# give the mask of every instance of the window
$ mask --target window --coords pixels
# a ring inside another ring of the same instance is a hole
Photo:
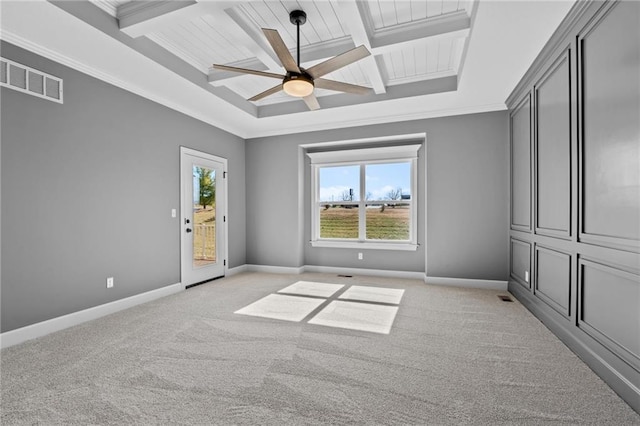
[[[421,145],[404,145],[400,146],[307,153],[311,160],[312,200],[312,247],[370,248],[375,249],[417,250],[416,228],[417,206],[417,152]]]

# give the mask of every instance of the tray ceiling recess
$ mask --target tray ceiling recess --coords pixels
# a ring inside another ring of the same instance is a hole
[[[292,57],[296,59],[297,29],[290,21],[290,12],[300,9],[307,14],[306,24],[300,27],[300,67],[307,69],[362,45],[372,54],[325,75],[321,78],[369,88],[368,94],[343,93],[316,87],[314,93],[320,108],[324,109],[446,92],[455,91],[470,30],[475,0],[447,0],[435,1],[413,0],[381,0],[365,1],[343,0],[283,1],[157,1],[90,0],[117,20],[120,31],[134,39],[145,38],[161,48],[166,57],[159,61],[156,53],[153,59],[164,64],[179,59],[194,69],[185,74],[201,73],[208,86],[208,91],[257,118],[309,111],[303,99],[289,96],[281,90],[253,102],[246,100],[274,87],[274,79],[216,69],[212,65],[217,64],[283,75],[283,66],[262,29],[276,30]]]

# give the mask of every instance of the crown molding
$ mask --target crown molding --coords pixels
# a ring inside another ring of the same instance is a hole
[[[279,127],[272,129],[260,131],[256,133],[249,131],[249,134],[244,139],[248,139],[293,134],[305,133],[330,129],[337,129],[399,122],[420,120],[427,119],[499,111],[507,111],[506,103],[489,104],[457,108],[441,109],[433,111],[417,112],[393,115],[384,115],[384,121],[379,117],[372,117],[364,119],[349,119],[341,121],[333,121],[329,128],[326,123],[320,123],[312,125],[306,124],[301,126]]]

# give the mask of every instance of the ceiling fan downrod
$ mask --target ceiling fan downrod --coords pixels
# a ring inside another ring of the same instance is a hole
[[[306,24],[306,19],[307,17],[305,12],[301,10],[294,10],[290,12],[290,22],[295,25],[296,25],[297,29],[297,64],[300,68],[300,25]]]

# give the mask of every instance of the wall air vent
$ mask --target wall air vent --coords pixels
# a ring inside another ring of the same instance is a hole
[[[59,103],[63,103],[63,81],[59,78],[18,63],[4,58],[0,58],[0,86],[5,87],[45,99]]]

